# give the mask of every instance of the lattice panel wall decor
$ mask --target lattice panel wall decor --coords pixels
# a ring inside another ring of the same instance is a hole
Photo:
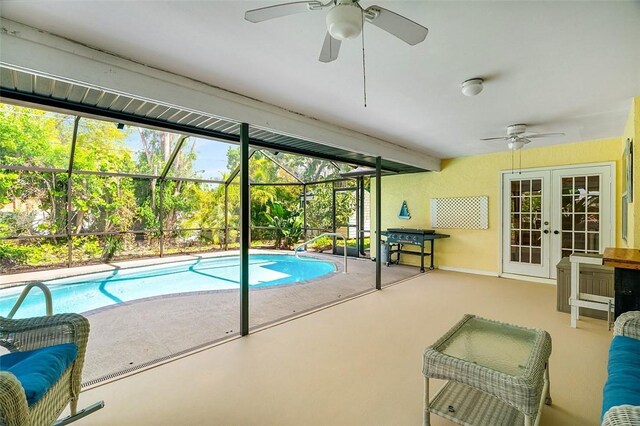
[[[437,228],[481,229],[488,229],[488,196],[477,196],[471,197],[435,198],[431,200],[431,228]]]

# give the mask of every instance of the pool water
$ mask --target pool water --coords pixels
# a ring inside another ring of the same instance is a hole
[[[116,304],[155,296],[204,291],[239,289],[240,265],[239,255],[175,262],[158,265],[121,269],[52,280],[43,281],[52,292],[54,313],[71,312],[80,313]],[[299,259],[292,255],[260,254],[249,256],[249,285],[253,288],[268,287],[299,282],[317,278],[336,271],[335,263],[308,258]],[[14,317],[22,318],[45,315],[44,297],[39,289],[33,288]],[[20,286],[0,290],[0,316],[7,316],[24,287]]]

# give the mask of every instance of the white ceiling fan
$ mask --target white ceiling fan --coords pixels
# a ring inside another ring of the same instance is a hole
[[[428,29],[421,25],[393,12],[378,6],[371,6],[365,9],[361,7],[358,0],[331,0],[326,3],[318,1],[306,1],[287,3],[250,10],[245,13],[245,20],[255,23],[293,14],[330,8],[326,16],[327,33],[318,59],[322,62],[331,62],[337,59],[340,47],[342,41],[355,38],[362,32],[364,21],[368,22],[384,30],[411,45],[415,45],[423,41],[427,37]]]
[[[507,141],[508,148],[513,151],[522,149],[527,144],[532,141],[529,139],[560,136],[564,136],[564,133],[539,133],[525,134],[526,130],[526,124],[515,124],[507,127],[507,136],[484,138],[480,140],[484,141],[501,140]]]

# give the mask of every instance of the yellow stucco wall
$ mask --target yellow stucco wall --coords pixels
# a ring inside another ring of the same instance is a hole
[[[511,170],[511,152],[507,152],[443,160],[441,171],[388,177],[382,178],[382,229],[393,227],[410,227],[431,228],[430,203],[431,198],[485,195],[489,197],[489,230],[437,229],[442,233],[450,234],[452,238],[436,241],[436,265],[479,271],[495,274],[499,272],[501,171]],[[522,150],[522,169],[531,168],[609,162],[616,161],[616,217],[619,224],[621,204],[620,200],[623,141],[621,137],[617,138],[544,147],[533,147]],[[406,200],[412,217],[409,221],[397,218],[403,200]],[[412,265],[420,261],[418,256],[404,256]],[[616,226],[616,239],[620,239],[619,226]],[[372,190],[375,194],[375,182],[372,181]]]

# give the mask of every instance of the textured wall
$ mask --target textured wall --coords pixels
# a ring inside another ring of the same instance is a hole
[[[442,229],[438,232],[450,234],[452,238],[436,241],[436,265],[497,274],[499,270],[500,225],[500,199],[501,171],[511,170],[511,152],[502,152],[494,154],[443,160],[442,171],[407,175],[383,177],[382,182],[382,230],[391,227],[430,227],[430,198],[489,195],[489,230],[450,229]],[[522,169],[616,161],[616,216],[617,220],[616,239],[619,246],[620,234],[619,220],[621,204],[620,200],[621,188],[622,155],[624,147],[622,137],[601,140],[536,148],[532,142],[533,147],[522,150]],[[397,219],[403,199],[407,201],[412,216],[410,220]],[[413,264],[420,261],[418,256],[406,256],[406,261]],[[372,182],[372,191],[376,187]]]

